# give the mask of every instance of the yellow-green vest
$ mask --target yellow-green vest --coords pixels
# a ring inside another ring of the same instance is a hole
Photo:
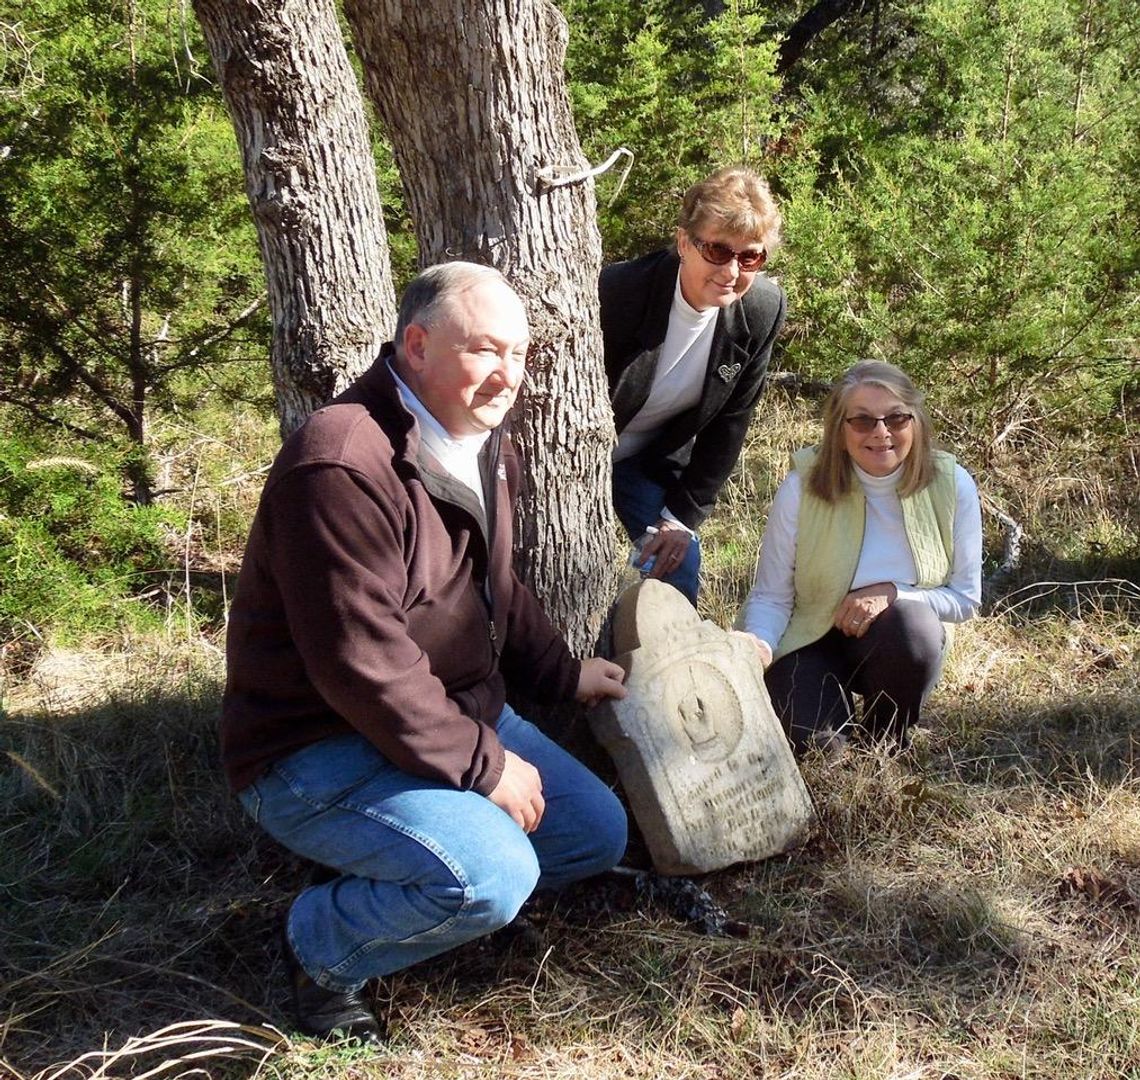
[[[775,659],[820,639],[831,627],[835,611],[852,586],[862,548],[866,519],[866,500],[861,486],[856,482],[852,491],[829,504],[811,492],[807,481],[817,451],[813,446],[793,453],[791,462],[801,477],[801,498],[797,527],[794,579],[794,605],[792,615],[775,652]],[[955,460],[949,453],[933,451],[934,480],[919,492],[900,498],[905,533],[914,558],[918,588],[932,588],[948,584],[953,564],[953,525],[957,499]]]

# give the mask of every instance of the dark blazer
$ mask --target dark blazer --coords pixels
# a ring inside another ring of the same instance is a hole
[[[748,292],[718,315],[701,397],[697,404],[662,427],[642,453],[650,463],[655,479],[666,487],[665,505],[685,526],[695,529],[709,516],[719,492],[738,459],[754,409],[763,390],[772,347],[785,318],[785,298],[781,289],[767,277],[757,276]],[[619,434],[645,403],[653,382],[658,354],[666,335],[680,262],[675,247],[603,268],[600,280],[601,319],[605,361],[616,428]]]

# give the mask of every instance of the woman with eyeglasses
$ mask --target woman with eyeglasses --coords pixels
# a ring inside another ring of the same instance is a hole
[[[869,360],[858,363],[835,383],[824,406],[822,444],[793,454],[793,469],[778,490],[769,511],[753,587],[736,624],[754,637],[767,669],[766,680],[773,705],[798,753],[812,746],[841,749],[855,723],[854,694],[862,698],[861,729],[870,738],[902,746],[940,672],[949,640],[949,627],[975,615],[981,596],[981,516],[976,484],[950,454],[932,449],[931,424],[920,395],[908,377],[892,364]]]
[[[763,386],[772,348],[785,316],[785,298],[779,287],[760,273],[780,240],[781,216],[762,177],[745,168],[723,168],[690,188],[683,199],[674,247],[604,268],[599,281],[605,360],[618,439],[614,453],[613,498],[617,515],[633,541],[644,538],[639,560],[652,576],[673,584],[696,605],[700,559],[697,533],[736,462]]]

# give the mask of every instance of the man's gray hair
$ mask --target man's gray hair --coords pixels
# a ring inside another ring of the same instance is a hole
[[[493,267],[464,261],[455,261],[434,265],[421,272],[405,289],[399,310],[394,339],[397,355],[402,356],[404,332],[413,323],[430,329],[437,325],[445,313],[447,306],[454,298],[468,289],[485,281],[498,281],[510,288],[509,283],[502,273]]]

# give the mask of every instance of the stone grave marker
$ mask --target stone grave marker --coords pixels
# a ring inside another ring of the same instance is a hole
[[[626,669],[626,699],[606,702],[589,713],[594,734],[614,759],[628,799],[658,873],[665,874],[703,873],[739,862],[765,858],[794,846],[807,832],[814,817],[809,796],[764,685],[762,666],[750,643],[702,619],[678,590],[649,578],[626,590],[617,601],[612,626],[614,660]]]

